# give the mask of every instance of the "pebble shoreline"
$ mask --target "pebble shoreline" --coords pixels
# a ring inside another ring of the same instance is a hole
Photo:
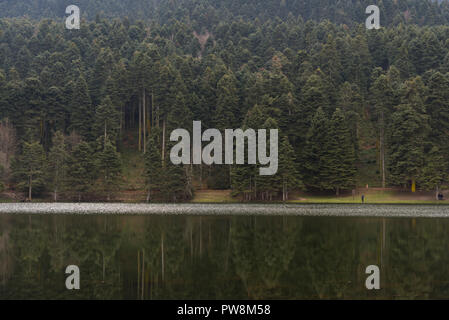
[[[114,215],[200,215],[204,216],[227,215],[273,215],[304,216],[367,217],[428,217],[449,218],[449,206],[443,205],[351,205],[319,204],[245,204],[116,204],[94,203],[5,203],[0,205],[0,214],[46,214],[99,215],[107,214]]]

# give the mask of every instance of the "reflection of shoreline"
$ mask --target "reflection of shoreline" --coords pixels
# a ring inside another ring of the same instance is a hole
[[[210,216],[226,216],[230,215],[241,216],[307,216],[364,217],[449,217],[449,206],[441,205],[412,205],[358,204],[235,204],[147,204],[79,203],[5,203],[0,205],[0,214],[60,214],[83,215],[151,215]]]

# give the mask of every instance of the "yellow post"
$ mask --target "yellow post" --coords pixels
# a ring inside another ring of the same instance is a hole
[[[412,191],[411,189],[412,193],[414,193],[416,192],[416,183],[414,179],[412,181]]]

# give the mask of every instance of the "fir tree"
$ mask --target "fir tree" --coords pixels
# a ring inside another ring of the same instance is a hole
[[[28,200],[32,202],[33,188],[38,187],[42,188],[45,178],[46,156],[42,145],[38,142],[31,142],[33,143],[24,142],[22,148],[22,152],[18,159],[13,164],[13,174],[15,179],[19,185],[27,188],[28,192]]]
[[[96,167],[98,171],[99,183],[102,189],[107,196],[107,200],[110,201],[112,191],[117,190],[120,185],[121,176],[122,172],[122,164],[120,155],[117,151],[116,148],[109,139],[108,136],[101,145],[102,145],[102,149],[97,153],[96,158]],[[100,140],[104,140],[101,137]]]
[[[81,76],[71,85],[73,86],[69,103],[69,107],[71,114],[71,123],[70,130],[76,131],[79,134],[85,139],[90,140],[92,137],[91,130],[93,115],[91,101],[88,90],[87,84],[83,76]]]
[[[117,140],[120,127],[120,115],[116,108],[112,104],[112,102],[109,96],[106,96],[102,101],[102,103],[97,107],[95,117],[94,127],[96,136],[103,136],[105,140],[107,138],[111,141],[115,143]]]
[[[289,191],[302,186],[302,182],[296,168],[295,160],[295,153],[293,148],[291,145],[287,136],[282,139],[279,149],[279,162],[278,175],[280,175],[282,183],[282,197],[283,201],[287,201],[289,198]]]
[[[91,189],[97,175],[97,171],[95,163],[94,155],[91,147],[87,142],[80,142],[74,149],[68,160],[67,185],[71,191],[78,195],[78,200],[81,201],[83,193],[85,193]]]
[[[147,143],[147,151],[144,156],[145,164],[146,184],[148,189],[147,202],[152,201],[152,191],[156,190],[160,190],[163,184],[163,178],[164,176],[162,162],[160,152],[153,135],[151,135]]]
[[[355,176],[356,172],[355,163],[355,154],[354,147],[345,117],[344,113],[341,109],[337,108],[330,121],[327,144],[325,144],[326,152],[326,170],[329,174],[329,184],[336,192],[337,197],[341,189],[347,189],[355,187]]]
[[[49,168],[48,172],[50,176],[50,182],[54,195],[54,202],[58,201],[58,193],[62,191],[65,186],[65,182],[67,171],[67,164],[68,154],[64,136],[61,131],[57,131],[54,136],[52,141],[53,145],[50,150],[48,158],[49,158]]]
[[[307,135],[307,141],[304,150],[303,170],[304,174],[304,183],[309,187],[314,188],[312,189],[326,190],[330,189],[328,166],[326,160],[327,151],[325,147],[328,143],[329,135],[328,131],[329,127],[329,121],[321,107],[317,109],[317,110],[312,120],[311,125]]]

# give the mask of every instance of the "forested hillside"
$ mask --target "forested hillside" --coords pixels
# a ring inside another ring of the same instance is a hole
[[[82,15],[88,19],[94,19],[99,15],[106,17],[127,17],[131,19],[152,19],[160,23],[170,23],[173,18],[185,22],[190,22],[196,27],[205,27],[210,28],[222,21],[258,18],[265,21],[277,17],[284,19],[291,14],[296,17],[300,16],[305,20],[323,21],[327,19],[335,23],[353,25],[365,20],[365,8],[373,4],[378,5],[382,13],[384,25],[397,25],[402,22],[415,23],[422,25],[428,25],[447,24],[449,20],[449,7],[447,1],[443,0],[382,0],[378,1],[364,0],[262,0],[172,0],[168,1],[158,0],[94,0],[79,0],[75,2],[68,0],[41,0],[37,1],[19,0],[3,0],[0,4],[0,17],[13,17],[28,16],[35,19],[48,18],[63,18],[67,6],[74,4],[82,8]]]
[[[79,30],[66,30],[62,19],[67,1],[3,1],[0,5],[1,15],[17,17],[0,19],[0,159],[3,188],[26,192],[30,197],[52,191],[55,198],[86,199],[93,194],[109,199],[125,187],[126,172],[122,160],[134,150],[145,168],[147,200],[183,201],[192,198],[195,188],[232,189],[234,195],[249,200],[288,199],[289,191],[298,190],[339,192],[369,183],[381,186],[399,186],[433,190],[446,184],[449,171],[449,5],[446,0],[440,5],[426,0],[380,1],[382,29],[366,30],[365,25],[367,1],[306,0],[288,1],[125,1],[83,1],[78,3],[85,18]],[[276,176],[259,176],[256,166],[199,165],[175,166],[168,160],[170,132],[177,128],[192,129],[192,120],[201,120],[203,128],[279,128],[279,170]]]

